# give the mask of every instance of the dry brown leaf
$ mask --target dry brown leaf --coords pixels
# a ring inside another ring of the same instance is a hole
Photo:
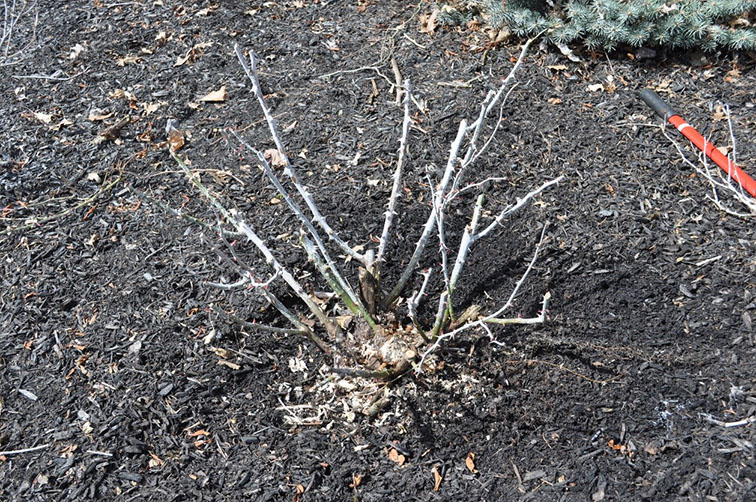
[[[562,64],[557,64],[559,65],[551,65],[547,66],[547,68],[555,71],[561,71],[568,70],[568,68],[566,65]]]
[[[712,116],[713,121],[717,122],[727,120],[728,117],[727,113],[722,105],[717,105],[714,110],[714,112]]]
[[[498,29],[488,28],[484,30],[488,38],[490,43],[495,46],[508,41],[512,37],[512,33],[506,28]]]
[[[141,103],[143,109],[144,115],[148,115],[158,110],[163,104],[164,103],[159,102],[157,103]]]
[[[240,365],[237,364],[223,359],[219,359],[217,363],[218,365],[222,365],[226,366],[235,371],[240,369]]]
[[[562,101],[559,97],[548,98],[547,102],[553,105],[561,104],[562,102]]]
[[[185,143],[183,135],[179,129],[171,128],[168,135],[168,143],[171,151],[177,151],[184,146]]]
[[[58,131],[64,126],[72,125],[73,123],[71,120],[63,118],[60,122],[49,127],[49,129],[54,131]]]
[[[405,463],[406,459],[406,457],[398,452],[395,448],[391,448],[388,453],[388,458],[392,461],[401,466]]]
[[[295,489],[296,491],[295,495],[293,499],[293,502],[300,502],[302,494],[303,495],[305,491],[304,485],[298,484]]]
[[[475,467],[474,458],[475,460],[475,455],[473,452],[469,452],[465,460],[465,464],[469,471],[474,474],[478,472],[476,468]]]
[[[128,64],[134,64],[140,62],[141,62],[141,57],[134,55],[128,55],[121,58],[118,58],[116,62],[118,66],[124,67]]]
[[[68,56],[69,59],[73,60],[77,58],[85,49],[82,45],[77,43],[74,47],[72,47],[70,52]]]
[[[363,474],[352,474],[352,483],[349,484],[350,488],[355,488],[359,486],[360,485],[363,478]]]
[[[432,472],[434,477],[434,486],[433,490],[436,492],[439,491],[440,485],[443,479],[443,478],[438,471],[437,466],[434,464],[432,468]]]
[[[437,16],[438,18],[438,11],[434,10],[431,14],[420,14],[419,17],[420,26],[419,29],[420,32],[428,34],[429,36],[433,36],[438,25]]]
[[[42,112],[33,112],[34,117],[41,122],[45,124],[50,124],[53,115]]]
[[[224,85],[217,90],[211,92],[199,99],[199,101],[206,102],[222,102],[226,101],[227,97],[226,86]]]
[[[273,149],[266,149],[263,153],[264,156],[273,167],[285,167],[286,163],[283,156],[281,154],[277,149],[271,148]]]
[[[97,121],[101,121],[111,117],[113,114],[113,112],[109,113],[105,113],[105,112],[99,109],[94,109],[89,113],[88,120],[93,122]]]
[[[149,467],[152,468],[162,466],[164,463],[164,461],[158,457],[155,453],[151,452],[149,452],[151,458],[148,463]]]

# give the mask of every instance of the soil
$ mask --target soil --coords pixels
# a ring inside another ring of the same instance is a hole
[[[288,149],[323,212],[349,243],[369,246],[381,228],[401,131],[402,109],[396,101],[391,59],[414,86],[413,125],[395,238],[384,271],[387,284],[395,280],[412,251],[429,209],[427,179],[443,168],[459,119],[476,117],[480,101],[514,65],[521,42],[513,39],[493,47],[477,26],[422,32],[419,16],[432,12],[430,4],[414,2],[124,2],[40,0],[35,39],[33,15],[20,17],[7,53],[0,71],[0,257],[0,492],[3,500],[697,500],[756,500],[754,324],[756,313],[756,241],[753,217],[735,217],[712,204],[710,187],[684,163],[655,116],[637,97],[638,89],[653,87],[720,147],[732,144],[719,102],[730,105],[741,166],[756,166],[755,55],[751,53],[672,53],[631,50],[608,54],[575,50],[580,61],[570,60],[553,47],[533,47],[519,73],[494,140],[476,167],[475,178],[505,177],[485,185],[487,218],[543,182],[564,174],[565,180],[542,194],[473,252],[459,294],[461,306],[480,304],[489,312],[506,299],[528,264],[543,226],[549,222],[541,254],[515,304],[513,315],[535,316],[545,291],[553,295],[546,324],[496,328],[496,345],[481,331],[446,342],[430,369],[386,385],[331,374],[325,356],[306,339],[239,327],[217,311],[284,327],[279,317],[251,292],[217,290],[205,282],[235,279],[213,251],[214,236],[134,194],[132,188],[212,223],[215,217],[168,153],[165,122],[173,118],[186,143],[179,150],[207,184],[263,231],[282,262],[313,289],[321,287],[298,244],[298,225],[224,131],[232,126],[264,150],[273,146],[248,82],[232,51],[234,43],[259,54],[262,86]],[[459,202],[449,228],[449,241],[458,240],[472,210],[472,197]],[[378,396],[381,406],[369,417],[355,406]],[[218,103],[200,99],[225,85],[227,97]],[[671,130],[666,131],[693,161],[696,154]],[[269,274],[262,260],[246,248],[262,278]],[[436,265],[438,254],[428,250],[421,266]],[[281,299],[304,315],[293,296]],[[421,317],[432,318],[434,308],[425,304]],[[345,264],[351,281],[357,276],[354,264]],[[406,291],[419,288],[419,274]]]

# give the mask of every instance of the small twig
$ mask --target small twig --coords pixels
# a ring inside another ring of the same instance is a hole
[[[537,324],[543,324],[546,320],[548,305],[552,294],[548,291],[543,298],[541,312],[539,316],[528,318],[488,318],[483,322],[494,324],[505,325],[520,324],[524,325]]]
[[[246,74],[252,85],[254,93],[266,119],[270,132],[284,164],[284,174],[289,177],[292,182],[309,209],[313,216],[313,220],[322,228],[330,240],[336,243],[346,254],[363,263],[365,258],[355,251],[345,242],[339,238],[337,234],[330,226],[315,204],[311,195],[300,182],[300,178],[295,171],[287,155],[283,144],[278,133],[275,119],[273,118],[261,91],[257,71],[257,57],[250,51],[248,64],[239,46],[235,43],[234,50]]]
[[[36,79],[45,80],[62,81],[66,81],[71,80],[84,73],[85,72],[79,72],[71,76],[67,77],[58,77],[60,70],[50,75],[42,75],[38,74],[28,75],[12,75],[12,78],[19,79]]]
[[[698,415],[707,421],[713,424],[723,427],[727,428],[731,428],[749,425],[756,422],[756,416],[752,416],[741,420],[730,422],[721,421],[715,418],[709,414],[702,413]]]
[[[436,214],[432,208],[431,213],[426,221],[423,231],[415,246],[415,250],[396,285],[389,294],[383,301],[383,306],[387,307],[394,302],[401,292],[412,274],[424,251],[433,229],[436,223]],[[446,191],[455,166],[458,162],[457,155],[460,149],[465,133],[467,127],[467,123],[463,118],[459,125],[457,135],[451,146],[446,168],[443,176],[435,192],[440,194],[438,198],[443,200],[443,195]]]
[[[148,202],[156,205],[165,211],[173,215],[184,219],[189,222],[200,226],[212,232],[216,231],[212,225],[187,213],[180,209],[176,209],[153,197],[148,194],[137,189],[130,185],[128,189],[134,193],[140,198]],[[238,238],[244,236],[239,232],[226,230],[222,230],[222,235],[227,237]]]
[[[423,280],[421,287],[408,301],[408,314],[418,332],[426,343],[430,342],[430,338],[426,334],[424,330],[421,326],[417,318],[416,310],[424,296],[432,271],[432,267],[422,272]]]
[[[395,79],[394,85],[396,93],[396,104],[402,103],[402,94],[403,92],[402,87],[402,83],[403,79],[397,63],[395,58],[392,57],[390,63],[391,61],[391,66]]]
[[[7,228],[1,231],[0,232],[0,236],[12,233],[12,232],[25,230],[40,226],[51,221],[59,219],[64,217],[80,208],[89,204],[114,187],[121,181],[122,177],[120,173],[114,181],[101,188],[91,196],[87,198],[67,209],[58,213],[48,216],[40,218],[36,218],[32,217],[28,219],[29,223],[11,228]]]
[[[564,175],[560,175],[560,176],[543,184],[538,188],[530,192],[520,199],[518,199],[517,203],[510,207],[501,211],[494,221],[490,224],[478,234],[473,237],[473,240],[477,240],[483,238],[487,235],[503,221],[507,217],[515,213],[525,205],[531,199],[553,185],[558,183],[564,179]]]
[[[479,319],[475,321],[469,322],[451,331],[441,334],[434,338],[434,342],[423,354],[417,366],[417,372],[422,371],[422,366],[427,357],[440,347],[441,343],[445,340],[454,338],[458,334],[471,328],[475,327],[479,327],[483,328],[490,333],[483,324],[499,317],[505,311],[510,308],[519,291],[524,283],[535,264],[545,237],[545,232],[548,224],[544,224],[539,242],[527,268],[518,281],[505,304],[493,313]]]
[[[219,212],[228,223],[232,225],[257,247],[266,259],[266,263],[272,267],[284,280],[294,292],[307,306],[310,310],[327,329],[331,335],[339,335],[341,331],[338,325],[330,320],[289,271],[278,261],[265,243],[245,221],[232,215],[208,189],[194,176],[189,168],[175,153],[170,153],[184,171],[191,181]]]
[[[411,122],[409,105],[411,98],[411,84],[408,78],[404,83],[405,92],[404,105],[404,116],[402,126],[402,133],[399,142],[399,150],[396,169],[393,176],[393,185],[385,217],[383,229],[381,235],[373,273],[376,279],[380,281],[380,268],[384,260],[384,256],[388,242],[391,228],[396,211],[396,204],[401,190],[403,169],[407,148],[407,144],[409,133],[409,127]]]
[[[29,448],[13,450],[0,451],[0,456],[8,456],[19,455],[39,451],[47,448],[50,446],[50,442],[46,444]]]
[[[279,180],[263,153],[253,147],[234,131],[230,131],[242,145],[254,154],[267,177],[273,184],[275,188],[281,195],[291,210],[299,219],[309,233],[317,247],[319,253],[322,257],[331,273],[337,280],[342,290],[348,295],[353,303],[360,304],[359,299],[334,262],[317,230],[305,215],[300,207]],[[290,174],[292,180],[300,194],[307,194],[309,199],[308,205],[317,209],[308,192],[296,181],[296,177]],[[353,253],[355,258],[365,261],[364,256]],[[319,210],[314,216],[317,222]]]

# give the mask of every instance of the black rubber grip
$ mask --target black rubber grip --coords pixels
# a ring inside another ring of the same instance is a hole
[[[653,90],[648,89],[644,89],[639,93],[639,97],[650,107],[654,110],[654,112],[665,120],[667,120],[672,116],[680,114],[669,105],[662,100]]]

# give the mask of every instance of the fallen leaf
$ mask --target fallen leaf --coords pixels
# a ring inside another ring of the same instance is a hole
[[[419,17],[420,26],[419,31],[428,35],[433,36],[438,25],[437,16],[438,18],[438,11],[434,10],[431,14],[420,14]]]
[[[391,448],[388,453],[388,458],[392,461],[401,466],[405,463],[406,459],[406,457],[398,452],[395,448]]]
[[[49,124],[52,120],[52,116],[53,115],[42,112],[33,112],[34,117],[41,122],[45,124]]]
[[[217,364],[226,366],[235,371],[240,369],[240,365],[237,364],[223,359],[219,359]]]
[[[566,44],[562,43],[557,43],[556,45],[562,54],[567,57],[570,61],[577,62],[581,62],[581,59],[573,53],[573,52]]]
[[[227,97],[226,86],[224,85],[217,90],[211,92],[199,99],[199,101],[206,102],[221,102],[226,101]]]
[[[295,495],[293,499],[293,502],[299,502],[301,498],[302,494],[304,494],[305,490],[304,486],[300,484],[298,484],[295,489],[296,491]]]
[[[352,483],[350,483],[349,487],[351,488],[355,488],[359,486],[363,478],[363,474],[352,474]]]
[[[71,48],[71,52],[69,53],[68,58],[72,60],[76,59],[84,50],[84,47],[80,44],[77,43],[74,47]]]
[[[203,429],[199,430],[198,430],[189,434],[189,437],[196,437],[202,435],[209,437],[210,435],[211,434],[207,431]]]
[[[100,175],[96,172],[90,172],[86,177],[88,181],[92,181],[98,184],[102,183],[101,182],[101,178]]]
[[[276,149],[268,149],[263,152],[264,156],[269,162],[273,167],[286,167],[286,162],[282,154]]]
[[[190,51],[185,55],[179,55],[177,58],[175,64],[174,62],[174,67],[182,66],[184,64],[190,59],[192,53]]]
[[[24,389],[18,389],[18,392],[28,399],[32,401],[37,401],[38,397],[33,393]]]
[[[486,28],[484,31],[488,38],[491,45],[496,46],[507,41],[512,38],[512,34],[509,29],[505,28],[498,29]]]
[[[141,103],[145,115],[148,115],[156,111],[161,107],[163,103],[157,102],[159,103]]]
[[[65,118],[56,124],[49,126],[49,129],[54,131],[58,131],[64,126],[72,125],[74,123],[70,120]]]
[[[559,64],[557,65],[551,65],[547,66],[547,68],[555,71],[563,71],[568,69],[567,65]]]
[[[547,102],[553,105],[561,104],[562,102],[562,101],[559,97],[548,98]]]
[[[604,87],[602,83],[595,83],[597,84],[592,84],[587,86],[587,90],[590,92],[596,92],[600,91],[604,89]]]
[[[127,65],[128,64],[134,64],[140,62],[141,62],[141,58],[139,56],[133,55],[128,55],[123,57],[116,60],[117,65],[123,67]]]
[[[714,110],[713,116],[712,117],[713,121],[718,122],[720,121],[727,120],[728,116],[727,112],[722,105],[717,105]]]
[[[113,112],[109,113],[105,113],[105,112],[99,109],[93,109],[88,116],[88,120],[93,122],[100,121],[110,118],[113,114]]]
[[[178,151],[185,144],[184,137],[180,130],[174,128],[170,128],[168,135],[168,142],[170,149],[174,152]]]
[[[436,492],[439,491],[440,485],[443,479],[443,478],[438,471],[437,466],[433,464],[432,471],[434,478],[434,486],[433,490]]]
[[[474,458],[475,460],[475,455],[473,452],[469,452],[465,460],[465,464],[468,469],[471,473],[476,473],[478,472],[475,467]]]
[[[163,465],[164,461],[158,457],[155,453],[151,452],[149,453],[151,457],[151,458],[148,463],[148,464],[150,468],[158,467]]]

